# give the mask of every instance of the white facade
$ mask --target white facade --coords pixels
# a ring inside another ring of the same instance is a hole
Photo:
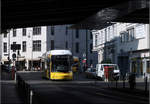
[[[40,57],[41,59],[42,55],[48,51],[55,49],[67,49],[71,50],[74,56],[78,56],[82,61],[83,55],[85,52],[86,54],[86,32],[88,37],[87,45],[88,43],[87,51],[89,59],[89,64],[94,64],[94,66],[97,62],[97,58],[96,54],[92,53],[90,53],[90,44],[93,44],[92,39],[90,35],[90,31],[84,30],[78,30],[78,35],[75,34],[77,34],[77,30],[72,30],[67,28],[71,25],[60,25],[56,26],[48,26],[36,27],[40,30],[37,30],[38,33],[36,33],[33,29],[33,27],[25,28],[11,29],[9,33],[7,33],[4,37],[4,33],[2,36],[3,36],[2,49],[2,61],[3,63],[8,61],[8,55],[12,62],[13,58],[12,55],[15,53],[18,57],[15,59],[23,62],[20,64],[25,64],[25,66],[27,69],[31,69],[31,67],[36,67],[36,65],[39,66],[40,62]],[[19,56],[17,51],[10,50],[11,46],[15,41],[15,44],[20,44],[21,46],[20,54]],[[16,36],[14,36],[15,32],[13,31],[16,31]],[[23,47],[26,47],[24,51]],[[24,31],[25,29],[25,33],[24,35]],[[92,59],[92,63],[90,63],[91,61]],[[78,44],[78,46],[75,45]],[[5,47],[4,45],[5,43]]]
[[[122,23],[117,23],[113,25],[108,27],[101,30],[93,30],[93,50],[98,52],[98,62],[100,63],[105,60],[111,60],[112,64],[113,63],[119,64],[120,69],[123,74],[129,72],[134,72],[138,74],[139,75],[143,75],[146,71],[146,73],[150,73],[149,61],[150,53],[149,54],[150,48],[149,43],[150,39],[149,32],[149,25],[147,24],[140,24]],[[144,65],[146,67],[147,65],[147,68],[144,69]],[[143,61],[146,59],[148,61]]]

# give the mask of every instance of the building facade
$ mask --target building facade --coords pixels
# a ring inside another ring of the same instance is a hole
[[[78,56],[81,60],[84,59],[83,55],[86,54],[88,54],[88,62],[89,66],[91,64],[95,65],[97,62],[97,57],[96,53],[92,52],[92,35],[90,31],[85,30],[81,30],[69,29],[69,26],[71,25],[59,25],[55,26],[49,26],[33,27],[25,28],[11,29],[7,34],[3,34],[2,36],[3,41],[2,46],[2,62],[6,64],[8,64],[10,59],[12,65],[14,60],[17,64],[19,68],[17,69],[24,69],[31,70],[31,69],[40,67],[42,55],[48,51],[55,49],[67,49],[71,50],[74,56]],[[14,44],[20,44],[21,48],[18,52],[18,50],[11,50],[11,45]],[[16,58],[13,59],[13,56],[15,53],[16,57]]]
[[[2,55],[2,35],[0,35],[0,63],[1,65]]]
[[[140,24],[122,23],[117,23],[113,25],[108,27],[101,30],[94,30],[92,31],[93,35],[93,50],[98,52],[98,62],[100,63],[105,60],[111,60],[112,63],[118,64],[121,71],[121,75],[122,73],[123,75],[129,72],[133,72],[137,74],[137,76],[142,76],[150,73],[150,48],[149,43],[150,39],[149,32],[149,25],[147,24]]]

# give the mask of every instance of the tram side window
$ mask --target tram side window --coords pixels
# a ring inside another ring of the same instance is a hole
[[[51,71],[54,72],[55,72],[56,66],[55,62],[53,60],[52,62],[52,67]]]
[[[100,70],[101,68],[101,71],[103,71],[103,67],[101,66]]]
[[[147,73],[150,73],[150,61],[147,61]]]
[[[53,55],[51,60],[52,64],[51,71],[54,72],[55,72],[56,66],[56,62],[54,61],[56,61],[54,56]]]
[[[47,61],[45,59],[45,65],[44,63],[45,67],[44,65],[45,69],[47,69]]]

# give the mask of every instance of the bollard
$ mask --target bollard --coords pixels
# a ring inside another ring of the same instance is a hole
[[[16,83],[16,81],[16,71],[14,76],[15,78],[14,77],[15,81]]]
[[[125,76],[123,76],[123,88],[125,88]]]
[[[116,79],[116,89],[118,85],[117,81],[118,82]]]
[[[13,65],[12,70],[12,80],[16,79],[14,78],[15,76],[15,70]]]
[[[116,88],[118,88],[118,84],[119,76],[115,76],[114,79],[116,82]]]
[[[30,104],[32,104],[32,102],[33,92],[34,91],[30,90]]]
[[[147,75],[145,78],[145,92],[147,92]]]

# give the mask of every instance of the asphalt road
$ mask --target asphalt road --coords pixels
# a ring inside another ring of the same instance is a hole
[[[62,103],[71,104],[114,104],[112,103],[119,104],[148,104],[149,102],[149,98],[148,93],[146,96],[145,93],[141,90],[131,90],[127,88],[123,89],[120,87],[117,89],[108,87],[108,83],[98,81],[94,79],[86,79],[83,75],[79,74],[75,76],[77,77],[73,79],[76,79],[72,81],[54,81],[42,79],[40,71],[35,73],[33,72],[21,72],[20,75],[30,87],[30,88],[33,92],[32,103],[35,104],[58,104]],[[120,83],[118,84],[121,84],[117,86],[119,86],[122,84]]]
[[[75,85],[55,84],[57,85],[51,84],[53,85],[40,85],[32,86],[33,88],[33,94],[35,98],[35,102],[36,100],[39,104],[43,103],[44,104],[51,104],[49,103],[56,104],[64,103],[71,104],[115,104],[113,103],[118,104],[148,104],[148,97],[140,95],[136,95],[128,93],[125,93],[113,90],[108,89],[104,89],[97,87],[99,86],[87,85],[88,84],[82,85]]]
[[[15,81],[11,80],[2,80],[1,83],[1,98],[0,102],[1,100],[0,104],[24,104],[23,100],[21,98],[18,93],[16,88],[16,84]]]

